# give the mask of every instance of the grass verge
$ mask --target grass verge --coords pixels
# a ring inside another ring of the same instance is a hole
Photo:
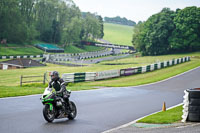
[[[139,123],[144,123],[159,124],[169,124],[178,122],[182,119],[181,117],[183,113],[182,112],[183,109],[182,106],[183,105],[178,106],[174,108],[168,110],[164,112],[159,112],[155,114],[148,116],[136,122]]]
[[[28,86],[28,85],[21,87],[19,87],[20,79],[20,75],[31,76],[44,74],[46,71],[50,71],[57,70],[62,75],[63,73],[84,72],[95,72],[104,70],[119,69],[128,68],[130,67],[141,66],[152,63],[153,62],[158,59],[161,61],[179,57],[184,55],[169,55],[165,56],[146,57],[134,58],[130,57],[132,58],[123,59],[119,60],[116,62],[111,61],[110,63],[132,63],[128,65],[109,65],[95,64],[90,66],[82,67],[68,67],[55,65],[51,64],[46,64],[48,65],[44,67],[34,68],[21,69],[11,70],[0,70],[0,97],[17,96],[23,95],[40,94],[43,92],[45,87],[39,84],[32,84]],[[105,87],[115,87],[132,86],[146,84],[159,81],[176,75],[197,67],[200,66],[200,56],[199,51],[198,53],[186,54],[192,56],[193,56],[190,62],[188,62],[163,69],[158,70],[151,72],[124,77],[117,78],[113,79],[90,82],[86,82],[73,84],[70,84],[67,88],[75,91],[80,90],[85,90],[94,89],[98,87],[96,86]],[[38,79],[37,78],[35,79],[30,79],[31,81],[36,80],[42,80],[42,78]],[[110,62],[105,62],[108,63]]]

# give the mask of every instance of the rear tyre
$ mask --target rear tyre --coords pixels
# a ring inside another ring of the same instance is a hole
[[[48,122],[52,122],[54,119],[55,118],[54,107],[53,108],[52,112],[50,109],[50,105],[48,104],[46,104],[43,109],[43,115],[46,121]]]
[[[77,109],[75,103],[71,101],[69,101],[70,103],[70,107],[71,105],[70,110],[70,114],[68,116],[69,119],[72,120],[76,117],[77,113]]]

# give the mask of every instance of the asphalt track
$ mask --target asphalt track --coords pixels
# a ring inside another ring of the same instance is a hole
[[[198,68],[183,74],[158,83],[141,86],[133,87],[128,87],[108,88],[93,90],[72,92],[71,100],[72,100],[76,103],[78,110],[78,114],[76,119],[72,121],[66,119],[62,119],[56,120],[52,123],[47,123],[44,119],[42,114],[42,110],[43,106],[39,99],[40,95],[22,97],[14,98],[6,98],[0,99],[0,133],[99,133],[124,124],[132,121],[138,118],[160,110],[164,101],[166,102],[166,106],[169,107],[181,103],[183,100],[184,90],[191,88],[200,87],[200,66]]]

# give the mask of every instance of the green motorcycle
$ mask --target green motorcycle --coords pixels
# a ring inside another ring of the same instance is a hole
[[[71,120],[72,120],[76,117],[77,113],[77,109],[75,103],[71,101],[68,102],[68,103],[63,100],[63,98],[62,98],[55,93],[52,88],[46,88],[41,98],[40,98],[44,106],[43,111],[43,115],[46,121],[49,122],[53,122],[54,119],[67,118]],[[70,98],[71,91],[69,92],[69,96]]]

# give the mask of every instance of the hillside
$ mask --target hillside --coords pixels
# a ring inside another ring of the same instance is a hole
[[[135,26],[136,24],[137,23],[131,20],[128,20],[128,19],[124,17],[122,18],[119,16],[115,16],[117,17],[110,17],[112,18],[108,17],[104,17],[104,21],[107,23],[120,24],[122,25]]]
[[[118,24],[104,23],[104,35],[103,39],[109,41],[111,43],[117,44],[124,45],[132,46],[131,40],[132,42],[133,27],[131,26],[120,25]]]
[[[28,46],[13,44],[8,44],[8,47],[2,46],[0,46],[0,56],[9,56],[13,55],[11,56],[22,55],[39,55],[44,53],[45,52],[31,45],[26,45]],[[65,53],[78,53],[89,52],[102,50],[105,48],[93,46],[86,46],[78,47],[74,45],[70,45],[65,48]],[[12,46],[13,45],[15,46]]]

